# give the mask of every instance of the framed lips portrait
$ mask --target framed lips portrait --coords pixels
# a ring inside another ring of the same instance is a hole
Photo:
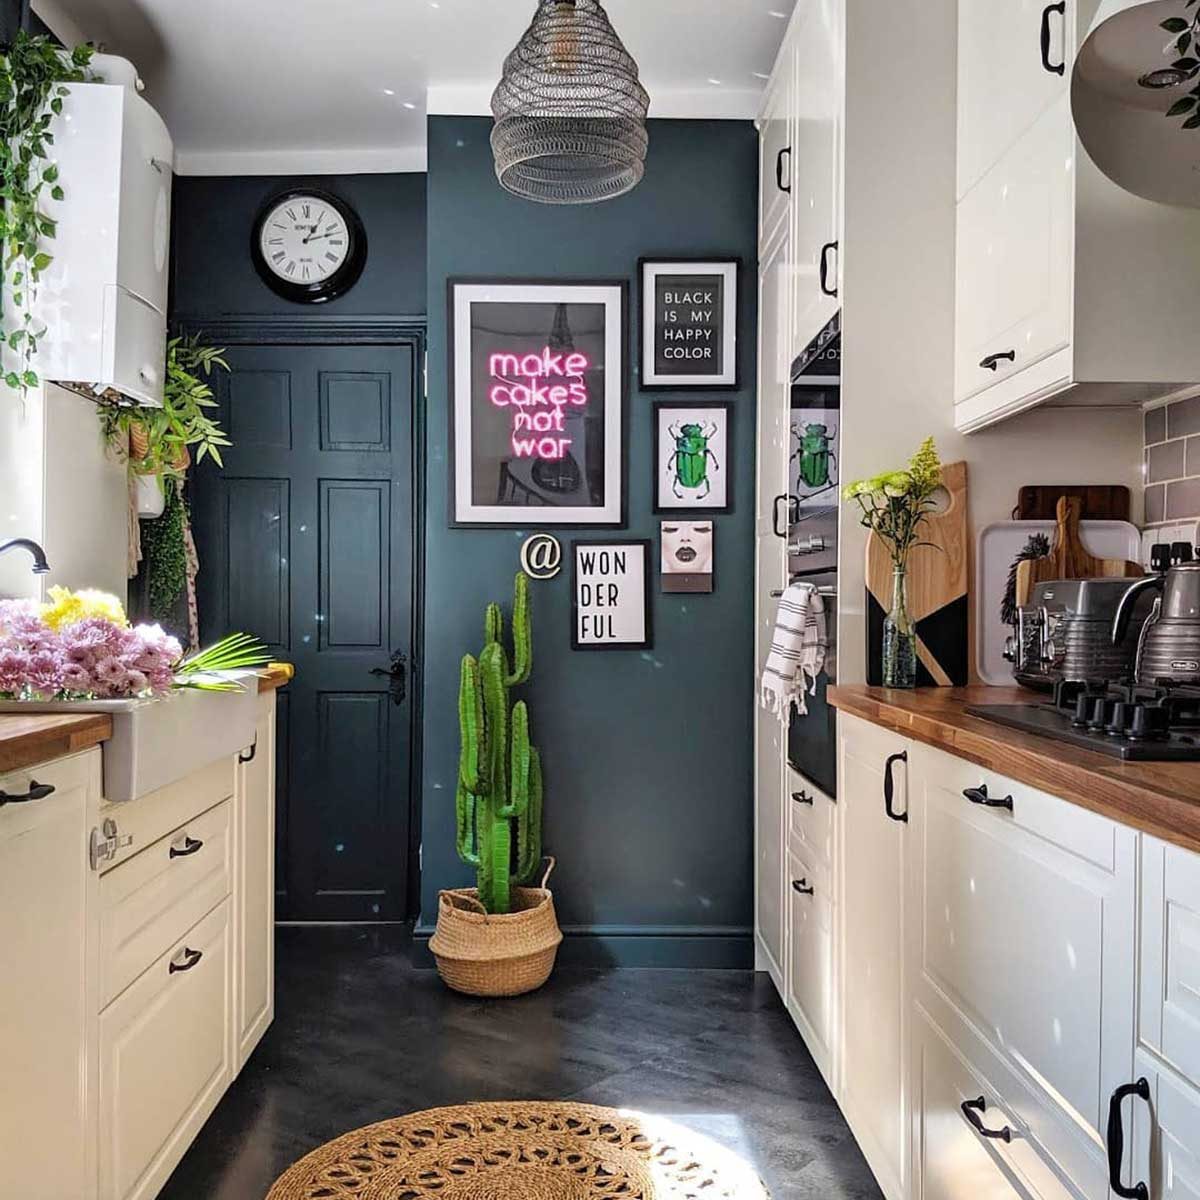
[[[668,594],[705,594],[713,592],[715,559],[714,524],[710,521],[685,521],[669,520],[661,522],[661,592]]]

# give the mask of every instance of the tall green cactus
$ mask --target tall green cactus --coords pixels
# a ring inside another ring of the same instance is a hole
[[[503,642],[503,619],[499,605],[489,604],[485,618],[485,645],[477,661],[471,654],[462,659],[459,702],[461,749],[456,793],[457,850],[463,861],[476,868],[479,899],[490,914],[510,912],[512,886],[531,882],[541,860],[542,780],[539,752],[530,745],[527,705],[520,700],[510,709],[509,689],[527,682],[532,668],[532,652],[528,579],[519,572],[515,581],[512,621],[513,661],[511,668]]]

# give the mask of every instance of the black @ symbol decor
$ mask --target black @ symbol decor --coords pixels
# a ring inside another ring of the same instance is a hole
[[[259,276],[277,294],[296,303],[319,304],[346,293],[361,277],[367,258],[367,236],[357,213],[344,201],[328,192],[312,189],[291,189],[272,195],[261,208],[251,234],[251,255]]]
[[[621,526],[624,522],[624,452],[626,309],[627,284],[618,281],[570,282],[454,280],[450,282],[451,364],[452,524],[459,526]]]
[[[532,579],[544,581],[556,577],[562,569],[562,547],[557,538],[547,533],[536,533],[527,538],[522,545],[520,553],[520,564],[524,573]]]
[[[643,540],[577,541],[572,543],[573,574],[572,627],[572,648],[576,650],[623,650],[649,648],[652,644],[649,578],[651,541]]]
[[[702,514],[728,513],[732,507],[732,404],[723,401],[691,402],[670,401],[654,404],[655,513]]]
[[[736,259],[694,260],[643,259],[640,263],[641,293],[641,386],[645,389],[685,388],[736,389],[738,380],[737,314],[740,261]]]

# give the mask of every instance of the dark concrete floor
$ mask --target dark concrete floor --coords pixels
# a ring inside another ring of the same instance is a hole
[[[838,1110],[766,976],[734,971],[560,969],[541,993],[505,1002],[480,1002],[446,992],[434,972],[412,969],[407,932],[397,927],[315,927],[278,930],[276,1021],[161,1193],[161,1200],[261,1200],[278,1173],[312,1148],[355,1127],[428,1107],[489,1099],[570,1099],[664,1114],[729,1146],[754,1164],[777,1200],[875,1198],[881,1195]]]

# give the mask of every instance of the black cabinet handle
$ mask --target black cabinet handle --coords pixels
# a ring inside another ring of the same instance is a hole
[[[790,178],[786,186],[784,182],[784,159],[786,155],[790,163],[790,158],[792,151],[791,146],[782,148],[778,151],[776,165],[776,178],[777,188],[781,191],[787,194],[791,194],[791,187]]]
[[[775,497],[773,501],[773,529],[776,536],[785,539],[790,535],[787,527],[781,527],[779,506],[781,502],[787,502],[787,514],[789,522],[797,522],[799,515],[799,502],[798,497],[785,493]]]
[[[202,960],[203,952],[185,947],[182,952],[183,961],[178,963],[173,960],[169,963],[169,974],[186,972],[194,968]]]
[[[1149,1192],[1146,1183],[1139,1181],[1129,1188],[1122,1184],[1120,1176],[1124,1150],[1124,1134],[1121,1107],[1123,1101],[1130,1096],[1136,1096],[1149,1104],[1150,1098],[1150,1085],[1144,1076],[1135,1083],[1123,1085],[1115,1090],[1110,1100],[1106,1140],[1110,1183],[1113,1193],[1124,1200],[1149,1200]]]
[[[907,813],[897,813],[893,807],[894,795],[894,788],[893,767],[896,762],[908,763],[907,751],[903,751],[886,758],[883,787],[885,803],[885,810],[888,817],[895,821],[907,823],[909,819]]]
[[[252,762],[256,756],[257,750],[257,735],[248,750],[239,752],[238,757],[238,762],[245,764]]]
[[[1006,809],[1010,812],[1014,811],[1013,797],[1011,795],[1001,798],[990,797],[986,785],[981,784],[978,788],[968,788],[963,790],[964,797],[971,803],[989,808]]]
[[[814,887],[806,885],[808,882],[806,878],[801,879],[792,881],[792,887],[797,893],[805,895],[814,895]]]
[[[1041,29],[1041,53],[1042,65],[1046,71],[1062,76],[1065,72],[1065,61],[1055,64],[1050,61],[1050,52],[1051,34],[1050,21],[1051,15],[1056,13],[1064,18],[1064,38],[1065,36],[1065,13],[1066,7],[1065,0],[1047,5],[1042,14]]]
[[[191,856],[198,852],[203,846],[204,842],[198,839],[194,839],[185,835],[184,844],[181,848],[174,845],[169,848],[169,858],[172,859]]]
[[[838,246],[838,241],[832,241],[825,244],[821,250],[819,266],[819,283],[821,292],[827,296],[836,298],[838,294],[838,287],[829,287],[829,255],[831,251],[837,252]]]
[[[813,806],[815,803],[814,797],[804,791],[792,792],[792,799],[795,803],[804,805]]]
[[[1005,360],[1015,363],[1015,351],[1011,350],[1009,351],[992,354],[987,356],[980,361],[980,367],[995,372],[998,368],[998,363]]]
[[[986,1099],[981,1096],[975,1099],[963,1101],[960,1107],[965,1117],[979,1135],[987,1139],[1000,1140],[1010,1144],[1012,1140],[1012,1129],[1007,1125],[998,1130],[989,1129],[984,1125],[981,1114],[986,1111]]]
[[[390,664],[388,668],[374,668],[369,672],[372,676],[388,678],[390,682],[388,686],[389,694],[395,706],[399,707],[403,704],[407,696],[407,655],[402,651],[394,651],[390,658]]]
[[[23,794],[9,794],[0,790],[0,807],[13,803],[24,803],[44,799],[55,792],[55,786],[40,784],[31,779],[28,791]]]

